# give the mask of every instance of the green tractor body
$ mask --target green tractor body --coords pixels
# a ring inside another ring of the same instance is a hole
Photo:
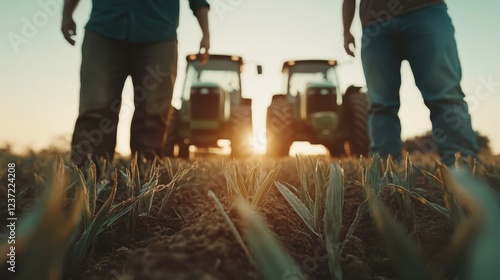
[[[191,144],[199,146],[214,146],[216,142],[220,139],[219,135],[228,131],[223,128],[228,125],[230,107],[229,96],[219,84],[212,82],[195,82],[190,88],[189,99],[184,99],[181,108],[181,125],[179,133],[180,138],[189,139]]]
[[[325,146],[332,156],[357,155],[367,155],[369,145],[367,129],[367,115],[368,107],[366,94],[361,92],[359,88],[350,86],[345,95],[340,93],[336,71],[337,62],[333,60],[302,60],[284,62],[282,73],[284,77],[285,94],[274,95],[272,101],[267,111],[267,131],[268,141],[267,154],[274,156],[288,156],[290,145],[295,141],[304,141]]]
[[[222,139],[231,140],[232,156],[243,156],[250,152],[250,147],[246,147],[247,141],[252,134],[251,100],[242,98],[241,91],[241,70],[243,66],[243,60],[240,56],[217,55],[210,55],[210,60],[204,65],[200,64],[197,55],[188,55],[187,60],[187,67],[185,80],[181,98],[181,109],[172,108],[169,120],[169,128],[165,148],[165,156],[171,156],[188,157],[190,145],[202,148],[219,147],[218,141]],[[178,153],[174,152],[174,146],[178,146]]]

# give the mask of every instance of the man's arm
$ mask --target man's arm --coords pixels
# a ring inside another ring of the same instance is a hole
[[[66,0],[64,1],[63,12],[63,16],[61,30],[63,34],[65,39],[72,45],[74,46],[75,42],[71,37],[75,35],[76,35],[76,24],[74,21],[72,16],[74,11],[79,3],[80,0]]]
[[[350,31],[350,30],[353,20],[355,12],[356,0],[344,0],[343,2],[342,11],[343,21],[344,33],[343,31],[344,37],[344,48],[348,55],[353,56],[354,56],[354,52],[353,51],[355,48],[355,40],[353,36]],[[351,50],[351,44],[353,48]]]
[[[207,7],[199,7],[194,13],[197,19],[203,34],[202,37],[200,44],[200,49],[199,51],[202,65],[206,63],[208,61],[209,57],[210,41],[210,37],[208,17],[209,8]]]

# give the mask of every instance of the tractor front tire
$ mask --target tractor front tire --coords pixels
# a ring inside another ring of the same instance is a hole
[[[179,127],[180,117],[180,110],[179,110],[172,106],[169,112],[169,115],[167,121],[168,126],[167,129],[167,136],[164,145],[163,152],[165,157],[174,157],[174,147],[177,141]]]
[[[290,146],[292,145],[295,129],[295,118],[293,105],[287,101],[286,96],[274,96],[271,104],[267,110],[266,128],[267,140],[267,148],[266,155],[273,157],[285,157],[289,155]]]
[[[366,93],[361,92],[361,88],[352,86],[350,86],[346,91],[346,93],[343,98],[343,118],[348,138],[348,150],[345,151],[347,155],[356,157],[368,155],[370,142],[368,132],[368,119],[369,101]]]

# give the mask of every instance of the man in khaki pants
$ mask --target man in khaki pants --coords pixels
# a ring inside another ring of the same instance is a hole
[[[149,158],[160,155],[167,129],[167,118],[170,107],[177,70],[177,36],[176,31],[179,20],[179,0],[160,1],[154,0],[94,0],[91,15],[85,29],[85,35],[82,47],[82,60],[80,76],[81,81],[79,114],[76,123],[71,146],[71,160],[79,166],[83,166],[89,154],[94,160],[101,157],[112,160],[116,144],[117,127],[123,86],[126,79],[130,74],[134,87],[134,99],[135,109],[132,120],[130,145],[132,153],[137,152]],[[203,33],[200,48],[202,63],[206,62],[210,45],[208,22],[209,4],[204,0],[189,0],[190,7],[198,21]],[[65,0],[63,12],[62,32],[66,40],[73,46],[75,42],[71,37],[76,34],[76,25],[71,16],[80,0]]]

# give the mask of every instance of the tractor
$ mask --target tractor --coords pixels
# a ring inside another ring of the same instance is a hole
[[[285,94],[273,95],[271,103],[267,109],[266,129],[267,141],[267,152],[268,156],[282,157],[288,155],[290,147],[294,141],[306,141],[312,144],[321,144],[325,146],[333,157],[356,156],[367,155],[369,150],[369,141],[367,125],[368,105],[367,94],[359,87],[349,86],[343,95],[340,93],[336,69],[338,63],[334,60],[300,60],[284,62],[282,70],[284,79]]]
[[[222,55],[210,55],[209,61],[201,66],[197,55],[193,54],[186,57],[187,63],[186,75],[181,97],[181,106],[179,110],[172,106],[168,119],[168,129],[164,147],[164,155],[168,157],[177,156],[183,158],[189,158],[189,149],[191,145],[201,148],[219,147],[218,140],[230,140],[231,150],[231,157],[244,157],[250,155],[254,150],[249,144],[249,140],[253,133],[252,128],[252,120],[251,99],[242,97],[241,82],[241,72],[243,68],[243,61],[240,56]],[[262,70],[261,66],[257,66],[257,71],[260,75]]]

